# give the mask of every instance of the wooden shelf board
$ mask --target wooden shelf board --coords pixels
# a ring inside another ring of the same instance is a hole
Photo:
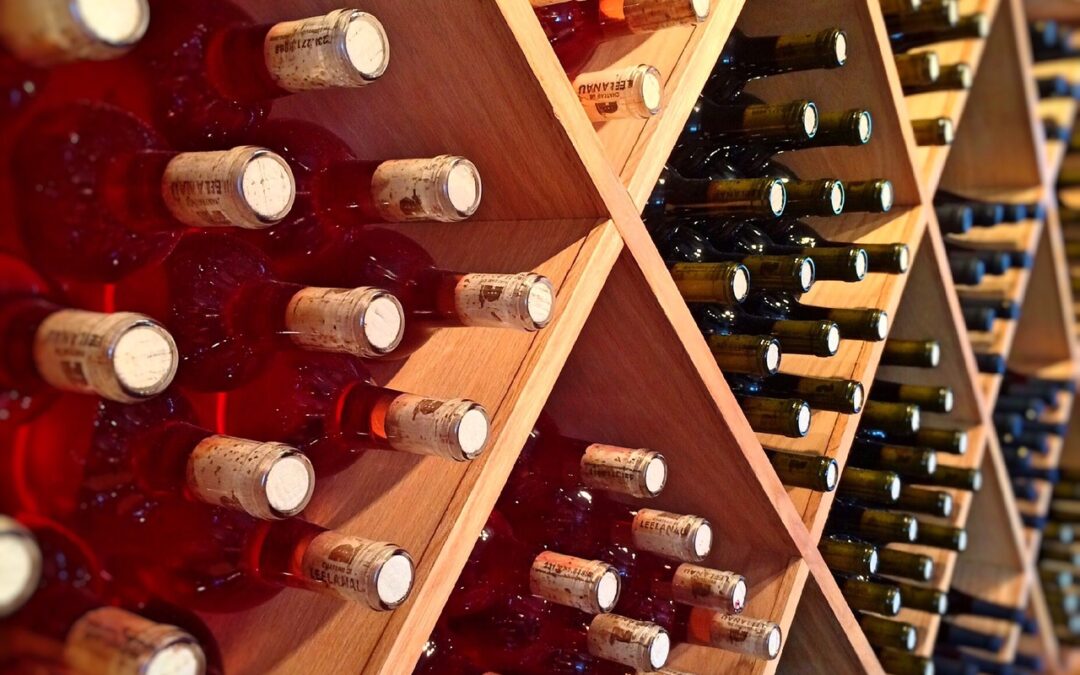
[[[1034,618],[1038,627],[1038,633],[1034,635],[1021,634],[1017,651],[1028,654],[1041,655],[1051,675],[1062,672],[1061,667],[1061,652],[1056,638],[1054,634],[1052,621],[1047,608],[1045,597],[1040,584],[1036,581],[1031,585],[1029,605],[1029,615]]]
[[[1077,99],[1067,97],[1057,97],[1048,99],[1041,99],[1038,104],[1038,113],[1040,120],[1053,119],[1060,126],[1072,129],[1075,122],[1078,105]],[[1060,170],[1068,149],[1068,141],[1053,139],[1046,141],[1046,168],[1045,173],[1048,179],[1056,177]],[[1039,64],[1035,64],[1037,72]],[[1080,80],[1069,80],[1079,82]]]
[[[1048,481],[1038,480],[1030,481],[1035,487],[1037,496],[1035,500],[1031,501],[1023,500],[1017,500],[1018,507],[1020,515],[1034,518],[1039,518],[1045,516],[1048,510],[1052,494],[1053,487]]]

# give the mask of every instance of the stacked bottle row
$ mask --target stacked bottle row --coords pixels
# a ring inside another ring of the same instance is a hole
[[[230,2],[114,0],[92,3],[13,1],[0,6],[0,57],[7,75],[0,118],[0,183],[11,187],[0,221],[0,431],[0,509],[4,546],[0,548],[0,669],[44,661],[79,672],[142,672],[197,673],[218,664],[209,633],[179,609],[227,613],[261,604],[287,587],[321,592],[375,611],[390,611],[407,600],[413,584],[413,559],[398,545],[326,529],[299,517],[314,495],[316,479],[342,471],[366,453],[393,451],[468,462],[489,444],[490,422],[484,406],[466,398],[443,399],[381,387],[368,372],[373,360],[410,358],[437,330],[488,327],[530,332],[551,321],[556,297],[551,282],[539,274],[466,273],[442,269],[422,246],[382,223],[454,223],[472,216],[482,201],[480,171],[464,157],[359,158],[345,141],[312,123],[268,118],[275,99],[315,90],[372,85],[388,71],[389,39],[377,17],[353,8],[261,26]],[[119,639],[126,635],[147,636],[131,654]]]
[[[903,91],[909,97],[934,92],[965,91],[971,87],[973,78],[972,65],[966,62],[943,63],[934,48],[940,44],[960,40],[981,40],[987,37],[989,30],[989,19],[982,11],[962,15],[957,0],[881,0],[890,45],[894,53]],[[911,119],[916,143],[921,146],[939,146],[952,144],[956,125],[959,121],[947,116]]]
[[[765,660],[777,657],[782,643],[778,624],[742,614],[750,589],[740,573],[705,566],[706,559],[723,559],[724,546],[714,546],[714,531],[708,520],[697,515],[672,513],[648,507],[648,501],[661,495],[667,482],[668,460],[661,452],[580,441],[561,434],[552,420],[543,416],[526,444],[502,494],[476,544],[417,666],[416,673],[461,674],[487,672],[509,674],[606,673],[661,670],[676,643],[689,642]],[[538,505],[543,505],[544,518],[536,519]]]
[[[1080,56],[1073,47],[1071,30],[1055,21],[1031,21],[1028,26],[1033,58],[1037,62],[1053,61]],[[1036,77],[1036,86],[1039,98],[1044,101],[1056,99],[1080,99],[1080,84],[1065,75],[1056,74]],[[1069,151],[1076,151],[1071,140],[1073,133],[1073,124],[1052,116],[1045,116],[1041,119],[1045,140],[1069,143]]]
[[[830,28],[807,35],[748,36],[736,29],[725,47],[644,210],[644,220],[752,427],[758,432],[798,438],[808,433],[814,407],[852,415],[862,407],[862,389],[853,381],[780,375],[783,354],[803,354],[826,358],[836,354],[842,340],[881,341],[888,334],[888,315],[877,308],[837,308],[813,305],[800,301],[817,280],[856,283],[872,273],[903,274],[909,266],[909,250],[905,244],[851,244],[827,239],[820,232],[830,221],[810,222],[806,218],[836,218],[847,212],[885,213],[893,207],[893,187],[887,179],[847,183],[837,178],[802,178],[780,162],[784,153],[834,146],[863,146],[871,140],[873,123],[869,110],[820,111],[811,100],[765,103],[744,90],[750,81],[784,72],[842,68],[847,59],[847,37],[842,29]]]

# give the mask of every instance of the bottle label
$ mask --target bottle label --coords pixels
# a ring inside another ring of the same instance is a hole
[[[646,449],[633,449],[601,444],[593,444],[587,447],[581,461],[579,476],[583,484],[594,489],[606,490],[640,498],[651,498],[660,493],[666,482],[666,463],[659,453]]]
[[[709,644],[715,647],[764,659],[774,659],[779,653],[781,635],[779,626],[773,622],[731,614],[715,613],[710,617],[709,632]]]
[[[746,584],[744,578],[739,574],[688,564],[682,564],[676,569],[671,586],[674,599],[681,603],[726,612],[738,613],[743,609],[745,602]]]
[[[610,611],[617,601],[619,585],[617,572],[610,564],[600,561],[591,561],[547,551],[535,557],[530,570],[530,593],[546,600],[594,614]]]
[[[356,10],[341,9],[333,11],[325,15],[279,23],[270,28],[264,42],[264,56],[268,72],[282,90],[293,92],[341,87],[359,87],[370,83],[382,75],[388,65],[389,45],[385,31],[379,21],[372,15]]]
[[[649,671],[663,666],[666,662],[668,652],[669,638],[665,631],[656,624],[635,620],[615,614],[600,614],[591,621],[588,629],[587,640],[589,653],[594,656],[612,661],[628,667]]]
[[[196,498],[206,503],[242,511],[254,517],[267,520],[278,519],[294,515],[304,508],[312,495],[314,484],[314,473],[308,460],[293,447],[280,443],[264,443],[222,435],[213,435],[202,440],[190,454],[187,467],[187,487]]]
[[[631,529],[632,537],[635,548],[673,559],[694,562],[702,561],[711,550],[711,527],[705,519],[695,515],[683,515],[650,509],[641,509],[633,520]]]
[[[192,227],[238,227],[248,229],[267,228],[283,219],[291,210],[295,197],[295,180],[290,167],[281,157],[265,149],[252,146],[240,146],[226,151],[180,153],[168,163],[162,177],[161,191],[166,207],[177,220]]]
[[[482,408],[473,402],[462,399],[443,400],[408,394],[400,394],[390,404],[386,414],[385,431],[388,443],[396,450],[418,454],[437,456],[458,461],[474,458],[486,445],[488,434],[485,416],[481,421]]]
[[[651,66],[641,65],[622,69],[585,73],[574,79],[573,86],[590,120],[596,123],[613,119],[636,118],[644,119],[653,116],[660,110],[662,95],[662,82],[658,71]]]
[[[22,61],[40,67],[46,67],[73,61],[113,59],[121,55],[141,39],[148,27],[149,10],[145,2],[114,2],[102,3],[46,1],[38,0],[14,0],[0,3],[0,42]]]
[[[703,21],[708,14],[709,6],[708,0],[623,0],[623,11],[627,26],[631,32],[640,33],[654,32],[668,27],[693,24]]]
[[[432,158],[393,160],[382,162],[373,173],[371,189],[373,200],[383,219],[390,222],[428,221],[458,222],[472,215],[479,206],[482,191],[479,173],[474,164],[461,157],[445,155]]]
[[[399,345],[404,333],[404,311],[395,297],[383,290],[369,287],[346,289],[307,287],[297,292],[291,299],[286,311],[285,326],[290,338],[296,344],[309,350],[351,354],[364,358],[375,358],[389,353]]]
[[[509,328],[527,331],[533,331],[543,327],[551,320],[554,311],[555,293],[551,283],[544,277],[531,273],[515,274],[466,274],[461,277],[455,288],[456,313],[464,326]]]
[[[70,629],[65,640],[64,659],[74,671],[106,675],[126,675],[149,672],[171,675],[196,675],[201,672],[205,661],[204,655],[194,638],[178,628],[153,622],[118,608],[106,607],[90,611],[81,617]]]
[[[71,392],[95,394],[116,402],[133,403],[153,396],[164,390],[171,382],[176,372],[179,358],[175,343],[166,330],[144,315],[126,312],[108,314],[76,310],[61,310],[50,315],[40,325],[35,336],[33,353],[37,370],[42,379],[55,388]]]
[[[408,558],[403,551],[393,544],[368,540],[328,531],[317,535],[304,551],[301,562],[301,573],[309,588],[340,597],[350,601],[362,603],[374,610],[387,610],[397,606],[407,598],[413,582],[411,563],[406,569],[390,562]]]

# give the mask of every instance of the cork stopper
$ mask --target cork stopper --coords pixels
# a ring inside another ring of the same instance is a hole
[[[376,358],[392,352],[403,339],[405,319],[404,310],[396,297],[384,290],[371,287],[347,289],[308,287],[297,292],[291,299],[286,312],[285,325],[291,339],[296,344],[309,350],[352,354],[363,358]]]
[[[455,289],[455,299],[456,311],[464,326],[508,328],[532,332],[541,329],[550,322],[554,314],[556,295],[553,285],[548,278],[534,273],[516,274],[467,274],[462,276]]]
[[[215,434],[203,440],[194,449],[189,457],[187,469],[188,487],[193,496],[207,503],[242,511],[256,518],[267,520],[283,519],[296,515],[307,506],[313,493],[315,481],[313,468],[307,457],[292,447],[281,443],[265,443]]]
[[[381,163],[374,172],[371,187],[372,198],[382,217],[389,222],[431,221],[444,222],[459,222],[473,215],[480,205],[482,190],[481,178],[477,167],[464,157],[441,155],[433,158],[392,160]]]
[[[699,562],[709,555],[712,544],[712,528],[708,521],[698,516],[677,514],[651,509],[640,509],[633,520],[631,528],[633,543],[635,548],[653,553],[667,558],[691,562]]]
[[[663,667],[666,663],[671,649],[671,641],[667,632],[661,627],[652,623],[639,621],[615,614],[606,613],[596,616],[589,624],[587,639],[589,654],[633,668],[652,670]]]
[[[149,24],[150,11],[146,0],[6,0],[0,3],[0,42],[21,61],[40,67],[49,67],[64,63],[83,60],[105,60],[115,58],[125,53],[143,37]]]
[[[401,394],[391,402],[386,413],[385,428],[386,436],[390,446],[396,450],[418,454],[436,456],[457,461],[468,461],[476,458],[485,450],[489,439],[490,424],[487,412],[480,404],[464,399],[433,399],[411,394]]]
[[[624,0],[622,7],[627,28],[633,33],[644,33],[657,31],[669,27],[683,25],[692,25],[703,22],[710,14],[710,0]]]
[[[575,78],[573,86],[590,120],[597,123],[613,119],[635,118],[646,119],[659,113],[662,104],[663,84],[659,71],[653,66],[643,64],[627,68],[584,73]]]
[[[267,149],[253,146],[239,146],[229,150],[177,154],[166,166],[161,182],[162,197],[167,208],[177,220],[191,227],[237,227],[247,229],[263,229],[278,223],[291,211],[295,198],[295,181],[291,168],[283,158]]]
[[[661,493],[666,483],[668,472],[666,459],[660,453],[646,449],[631,449],[602,444],[592,444],[586,450],[582,458],[579,476],[583,484],[594,489],[606,490],[640,498],[653,498]]]
[[[373,15],[354,9],[339,9],[324,15],[275,24],[267,33],[264,44],[264,54],[267,70],[277,85],[287,91],[294,92],[341,87],[360,87],[371,83],[383,75],[389,63],[390,49],[385,27]]]
[[[677,568],[671,582],[672,593],[675,600],[681,603],[728,613],[741,613],[745,606],[747,590],[746,581],[740,574],[684,563]]]
[[[194,637],[177,627],[153,622],[116,607],[105,607],[87,612],[69,629],[64,646],[64,660],[74,671],[104,675],[204,675],[206,664],[205,655]]]
[[[691,625],[688,631],[693,641],[762,659],[771,660],[778,656],[782,643],[782,633],[779,625],[770,621],[730,614],[718,613],[709,613],[695,609],[690,620]]]
[[[176,345],[171,336],[163,327],[144,315],[126,312],[108,314],[78,310],[61,310],[50,315],[39,325],[34,344],[34,361],[40,377],[52,386],[66,391],[94,394],[122,403],[132,403],[155,396],[168,387],[176,373],[179,358]]]
[[[40,581],[42,562],[41,552],[31,532],[12,518],[0,515],[0,619],[8,616],[19,610],[37,589]]]
[[[530,590],[532,594],[552,602],[595,614],[612,611],[617,601],[620,589],[620,580],[617,570],[607,562],[586,560],[545,550],[535,558],[530,569]]]
[[[331,594],[353,602],[357,602],[377,611],[387,611],[400,606],[410,595],[414,578],[414,565],[408,553],[396,545],[343,535],[333,531],[325,531],[315,537],[304,551],[301,562],[302,578],[308,588]]]

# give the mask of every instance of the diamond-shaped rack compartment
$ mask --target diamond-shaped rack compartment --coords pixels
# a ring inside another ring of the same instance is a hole
[[[1057,96],[1040,99],[1038,106],[1038,115],[1044,126],[1049,122],[1064,134],[1067,138],[1046,138],[1046,176],[1052,185],[1061,169],[1067,153],[1069,144],[1068,136],[1075,125],[1078,107],[1078,100],[1072,96]],[[1071,58],[1034,63],[1033,74],[1037,79],[1055,77],[1062,77],[1070,83],[1076,84],[1080,83],[1080,58]]]

